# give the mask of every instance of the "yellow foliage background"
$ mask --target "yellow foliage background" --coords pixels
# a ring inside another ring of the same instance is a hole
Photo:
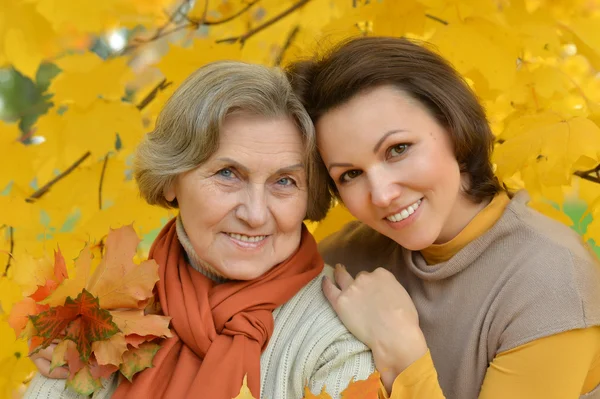
[[[165,100],[188,74],[208,61],[229,58],[277,66],[327,48],[341,38],[356,35],[393,35],[422,40],[451,61],[473,88],[485,106],[497,140],[494,158],[497,175],[509,188],[528,188],[534,208],[573,227],[597,254],[600,241],[600,74],[600,1],[584,0],[102,0],[0,0],[0,72],[10,70],[34,81],[49,63],[57,70],[44,92],[46,107],[30,128],[24,129],[18,118],[0,125],[0,398],[19,397],[33,370],[25,343],[18,341],[4,320],[14,303],[21,298],[22,288],[41,280],[37,258],[47,256],[59,245],[66,259],[75,258],[87,240],[95,243],[96,255],[100,255],[108,228],[133,222],[145,245],[140,250],[141,257],[162,225],[173,216],[173,212],[146,205],[140,198],[130,172],[132,154],[143,133],[150,130]],[[323,223],[310,226],[319,240],[339,227],[352,216],[337,206]],[[97,43],[110,43],[99,52]]]

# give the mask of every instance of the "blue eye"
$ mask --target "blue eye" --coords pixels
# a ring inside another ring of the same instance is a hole
[[[285,186],[287,186],[295,184],[295,181],[292,179],[288,177],[286,177],[279,179],[277,182],[277,184]]]
[[[226,168],[219,170],[217,173],[222,176],[228,178],[229,178],[233,177],[233,173],[231,169],[229,168]]]

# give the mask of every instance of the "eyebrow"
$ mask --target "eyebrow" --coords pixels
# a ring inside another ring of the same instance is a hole
[[[351,167],[355,166],[351,163],[330,163],[328,167],[328,171],[330,172],[332,168],[337,167]]]
[[[249,174],[250,170],[245,166],[241,164],[233,159],[226,157],[216,158],[220,161],[234,166],[246,174]],[[298,163],[292,165],[283,167],[274,172],[273,174],[278,174],[300,170],[304,170],[304,163]]]
[[[387,137],[391,135],[396,133],[405,132],[405,130],[401,129],[395,129],[397,130],[392,130],[385,133],[378,141],[375,145],[373,151],[375,153],[377,152]]]

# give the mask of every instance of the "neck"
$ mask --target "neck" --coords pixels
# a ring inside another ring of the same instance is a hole
[[[220,273],[211,265],[200,258],[193,248],[192,244],[185,230],[181,216],[182,215],[178,215],[176,223],[176,228],[178,239],[184,249],[188,259],[188,261],[192,268],[214,281],[218,283],[226,282],[228,279]]]
[[[471,220],[489,204],[491,198],[486,199],[478,203],[474,202],[463,193],[459,193],[456,204],[449,219],[434,244],[443,244],[450,241],[458,235],[471,221]]]

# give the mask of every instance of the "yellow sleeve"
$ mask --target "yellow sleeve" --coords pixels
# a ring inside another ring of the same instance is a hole
[[[437,373],[432,360],[430,352],[428,352],[404,370],[394,381],[389,399],[406,399],[415,398],[444,399],[445,397],[440,387],[437,377]]]
[[[583,329],[573,330],[539,339],[497,355],[488,368],[482,387],[479,399],[502,399],[515,397],[555,399],[574,398],[591,391],[600,385],[600,326]],[[445,398],[438,381],[437,374],[429,350],[424,356],[411,365],[398,376],[394,382],[389,399],[415,399],[419,398],[440,399]]]
[[[502,399],[514,397],[555,399],[574,398],[591,391],[600,384],[600,326],[573,330],[535,340],[511,350],[498,354],[490,365],[485,377],[479,399]]]

